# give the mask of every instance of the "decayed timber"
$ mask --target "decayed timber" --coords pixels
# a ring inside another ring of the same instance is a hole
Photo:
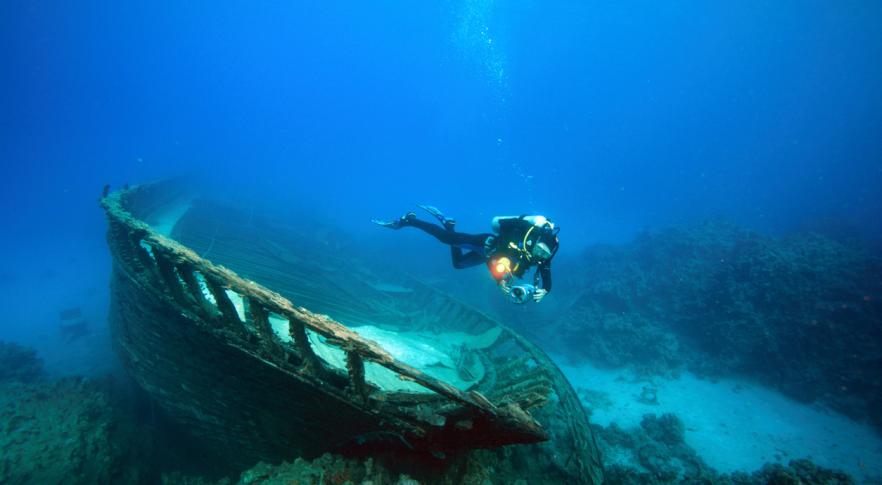
[[[295,307],[287,300],[254,282],[244,280],[231,271],[203,259],[178,243],[155,232],[124,209],[125,192],[109,194],[102,202],[111,220],[110,238],[112,247],[121,249],[114,253],[118,269],[131,279],[142,284],[145,291],[151,291],[194,321],[205,322],[225,333],[230,346],[246,352],[252,347],[243,337],[245,329],[225,291],[229,289],[248,298],[255,328],[266,328],[261,316],[271,311],[288,319],[302,366],[294,368],[285,361],[269,362],[290,373],[292,379],[313,383],[320,392],[329,392],[330,388],[315,381],[321,365],[310,349],[305,332],[307,328],[340,345],[350,356],[350,380],[355,383],[349,392],[334,391],[335,396],[368,415],[374,414],[365,399],[368,385],[364,381],[362,360],[374,362],[436,393],[442,398],[437,401],[439,406],[446,402],[458,403],[461,407],[455,413],[486,424],[488,430],[481,436],[458,432],[455,427],[441,428],[415,420],[402,427],[425,437],[441,434],[454,434],[442,442],[468,447],[536,442],[546,439],[546,435],[539,425],[516,405],[498,407],[476,393],[466,393],[396,360],[375,344],[329,318]],[[194,291],[195,271],[202,275],[217,307],[217,312],[208,312],[200,291]],[[272,332],[253,333],[256,347],[274,345]],[[124,257],[132,253],[137,254],[135,260]]]
[[[326,315],[314,313],[270,289],[202,257],[179,242],[156,232],[136,215],[163,202],[162,186],[148,185],[107,194],[101,201],[109,219],[108,242],[114,260],[111,321],[115,345],[133,377],[173,416],[199,436],[235,452],[245,465],[259,459],[271,461],[318,454],[370,436],[393,436],[408,449],[438,452],[542,442],[565,433],[565,443],[555,443],[560,468],[586,484],[600,481],[599,455],[583,413],[571,388],[546,355],[505,327],[490,348],[467,357],[480,360],[486,372],[480,382],[464,391],[393,358],[386,350]],[[416,296],[392,310],[406,318],[417,318],[419,313],[456,321],[462,330],[477,334],[499,324],[453,299],[440,297],[430,288],[423,288]],[[432,392],[428,393],[390,392],[376,387],[365,379],[365,366],[378,365]],[[345,354],[345,369],[331,368],[315,353],[308,334],[316,334]],[[369,303],[345,299],[346,288],[338,288],[340,311],[357,307],[363,315],[378,309]],[[288,340],[281,339],[268,320],[271,314],[287,321]],[[568,429],[545,430],[533,414],[568,423]],[[245,312],[236,309],[227,292],[241,296]],[[520,357],[510,357],[512,347]]]

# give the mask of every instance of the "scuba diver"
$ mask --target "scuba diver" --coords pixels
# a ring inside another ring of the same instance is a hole
[[[539,303],[551,289],[551,260],[559,248],[558,236],[559,228],[542,215],[498,216],[492,219],[492,233],[469,234],[455,231],[455,220],[447,217],[434,206],[419,205],[438,220],[441,226],[418,219],[414,212],[410,212],[393,221],[371,220],[375,224],[395,230],[405,227],[415,227],[433,236],[441,242],[450,246],[453,266],[458,269],[486,264],[501,290],[515,303],[525,303],[530,299]],[[537,267],[531,284],[515,284],[515,278],[522,278],[525,272],[533,266]]]

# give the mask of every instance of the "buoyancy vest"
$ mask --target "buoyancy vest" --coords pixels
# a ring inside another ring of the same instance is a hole
[[[495,217],[492,222],[493,231],[496,234],[487,264],[493,277],[498,280],[511,276],[522,277],[525,271],[535,264],[542,264],[550,260],[556,252],[559,245],[557,235],[558,230],[551,221],[540,215],[523,215],[521,216],[505,216]],[[540,242],[545,243],[550,249],[552,256],[545,260],[538,262],[532,254],[533,247]]]

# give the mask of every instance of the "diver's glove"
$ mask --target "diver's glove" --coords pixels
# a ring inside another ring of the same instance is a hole
[[[500,279],[498,284],[501,291],[507,295],[511,294],[512,288],[512,284],[511,286],[512,279],[510,276],[506,276]]]
[[[538,287],[532,295],[534,302],[538,303],[548,294],[547,290]]]
[[[387,220],[372,219],[371,222],[375,224],[380,226],[385,227],[392,229],[399,229],[405,226],[410,225],[410,222],[416,218],[416,214],[412,212],[408,212],[408,213],[402,216],[397,220],[385,221]]]

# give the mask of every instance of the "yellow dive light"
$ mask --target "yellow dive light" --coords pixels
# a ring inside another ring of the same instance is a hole
[[[505,257],[501,257],[496,259],[493,265],[493,270],[494,274],[497,278],[501,278],[505,275],[511,272],[511,262],[509,258]]]

